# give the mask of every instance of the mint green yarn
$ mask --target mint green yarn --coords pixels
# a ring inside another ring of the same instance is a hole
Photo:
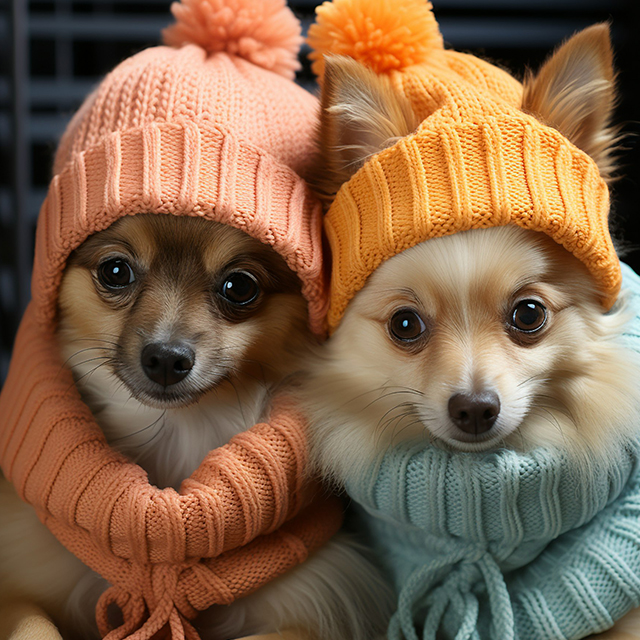
[[[594,467],[588,476],[557,452],[539,449],[524,455],[505,450],[477,454],[453,453],[422,443],[400,445],[385,455],[375,468],[346,479],[345,488],[358,506],[373,543],[394,580],[399,602],[388,632],[389,640],[573,640],[604,630],[633,607],[640,605],[640,476],[637,443],[621,449],[617,466]],[[623,264],[623,287],[628,293],[628,305],[635,315],[623,335],[630,348],[640,352],[640,278]]]
[[[509,572],[531,563],[553,539],[588,522],[621,495],[631,475],[635,457],[631,451],[621,451],[620,464],[611,468],[595,470],[588,482],[561,457],[545,450],[536,450],[527,456],[506,450],[483,454],[450,453],[422,444],[395,448],[367,478],[347,482],[348,493],[366,510],[368,526],[378,546],[382,546],[387,566],[392,567],[398,593],[398,608],[389,630],[389,639],[397,640],[435,639],[437,631],[457,640],[488,638],[506,640],[516,639],[516,623],[506,578]],[[480,616],[480,608],[490,611],[490,616]],[[417,621],[423,626],[421,637],[416,629]],[[484,624],[487,634],[480,635]]]

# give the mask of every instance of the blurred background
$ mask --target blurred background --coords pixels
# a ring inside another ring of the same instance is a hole
[[[28,300],[35,224],[49,182],[54,149],[70,117],[101,77],[119,62],[139,50],[158,43],[161,29],[171,22],[168,0],[0,0],[0,384],[6,375],[13,339],[22,312]],[[614,226],[629,248],[625,260],[640,270],[640,227],[636,221],[640,192],[640,62],[640,0],[432,0],[447,44],[496,61],[521,77],[526,66],[536,68],[555,45],[579,29],[598,21],[611,20],[621,96],[616,120],[623,123],[626,136],[620,180],[613,186]],[[312,0],[290,0],[290,4],[307,30],[317,3]],[[316,88],[303,52],[299,82],[313,92]]]

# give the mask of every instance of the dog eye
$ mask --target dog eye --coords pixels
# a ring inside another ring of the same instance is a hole
[[[98,267],[98,278],[102,285],[111,289],[120,289],[128,286],[135,281],[135,276],[132,268],[124,259],[112,259],[104,262]]]
[[[246,305],[252,302],[258,297],[260,290],[257,280],[252,274],[243,271],[239,271],[228,274],[222,284],[220,294],[228,301],[235,305]]]
[[[415,311],[411,309],[400,309],[394,313],[389,322],[389,331],[393,337],[402,342],[413,342],[422,336],[426,330],[426,326],[420,315]]]
[[[524,300],[517,304],[512,313],[511,322],[512,326],[519,331],[527,333],[533,333],[539,330],[545,325],[547,318],[547,313],[545,307],[535,300]]]

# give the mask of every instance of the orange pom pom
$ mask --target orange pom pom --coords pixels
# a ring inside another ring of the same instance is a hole
[[[337,54],[351,57],[380,74],[402,69],[427,61],[434,51],[443,49],[443,40],[433,13],[431,3],[424,0],[335,0],[325,2],[316,9],[317,17],[316,23],[310,27],[307,40],[313,50],[309,57],[313,60],[312,69],[321,78],[324,67],[323,58],[325,54]]]
[[[177,22],[163,31],[164,44],[177,47],[191,43],[199,45],[209,53],[226,52],[243,58],[261,67],[292,79],[300,66],[297,56],[303,41],[300,23],[283,0],[182,0],[171,5],[171,10]]]

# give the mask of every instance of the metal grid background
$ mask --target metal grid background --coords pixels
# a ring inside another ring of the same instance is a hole
[[[0,383],[5,377],[15,330],[28,298],[35,226],[38,210],[46,192],[55,145],[70,117],[100,78],[121,60],[146,47],[158,44],[160,30],[171,21],[168,0],[0,0]],[[580,28],[601,20],[612,20],[622,98],[617,117],[628,124],[624,176],[616,185],[614,193],[616,227],[630,245],[640,245],[640,234],[633,224],[640,194],[639,147],[636,137],[640,130],[640,108],[635,97],[640,74],[640,4],[637,0],[433,0],[445,39],[454,47],[488,57],[521,74],[526,64],[536,67],[558,42]],[[306,28],[314,15],[315,0],[289,0]],[[312,91],[314,82],[303,54],[304,67],[298,80]],[[637,251],[626,256],[636,269],[640,268]]]

